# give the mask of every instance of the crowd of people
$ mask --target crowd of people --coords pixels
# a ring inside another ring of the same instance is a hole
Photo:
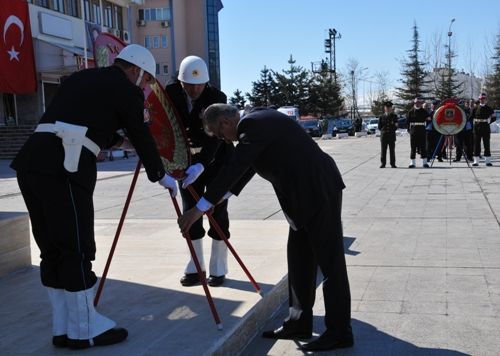
[[[407,129],[410,135],[410,162],[408,168],[416,168],[416,154],[420,155],[422,162],[422,167],[429,168],[429,163],[435,159],[441,162],[445,159],[455,151],[454,162],[459,162],[463,157],[475,167],[479,166],[480,158],[484,156],[485,166],[492,166],[490,144],[490,124],[496,121],[495,111],[487,103],[487,97],[485,93],[481,93],[477,100],[457,100],[457,104],[464,113],[463,121],[465,121],[458,132],[452,135],[442,135],[436,127],[434,117],[436,112],[441,105],[441,101],[424,102],[421,98],[415,98],[413,107],[407,112]],[[380,131],[381,147],[381,163],[380,168],[384,168],[386,164],[387,147],[389,149],[391,167],[396,168],[395,148],[396,134],[398,127],[398,117],[392,112],[393,103],[388,101],[384,103],[384,113],[379,119],[378,127]]]

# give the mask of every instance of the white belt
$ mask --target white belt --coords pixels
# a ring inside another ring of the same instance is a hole
[[[100,147],[95,143],[87,137],[83,137],[83,146],[90,150],[93,154],[97,157],[100,151]],[[40,124],[36,127],[35,132],[39,132],[56,133],[55,124],[51,123],[44,123]]]
[[[474,119],[474,123],[487,123],[490,121],[487,119]]]
[[[196,147],[198,148],[190,147],[190,152],[192,155],[200,153],[202,151],[202,147]]]
[[[418,122],[414,123],[410,123],[411,126],[423,126],[426,124],[423,122]]]

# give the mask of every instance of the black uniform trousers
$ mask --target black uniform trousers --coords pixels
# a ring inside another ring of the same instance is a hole
[[[431,160],[435,157],[442,158],[443,156],[444,136],[443,139],[441,134],[435,130],[426,130],[426,145],[427,157]]]
[[[42,284],[47,287],[67,290],[73,292],[89,289],[96,283],[97,279],[91,264],[95,257],[93,191],[70,180],[65,174],[53,175],[30,172],[19,172],[17,178],[20,189],[29,212],[34,238],[41,252],[41,258],[40,271]]]
[[[312,310],[315,300],[317,267],[319,266],[324,277],[323,282],[323,291],[325,307],[325,324],[328,330],[333,331],[339,338],[348,336],[352,336],[350,321],[351,317],[351,299],[343,245],[343,233],[341,221],[342,190],[331,196],[328,204],[323,205],[321,209],[305,227],[296,231],[290,228],[287,248],[289,295],[289,304],[302,310],[301,317],[311,321],[312,328]]]
[[[490,146],[490,138],[491,132],[490,127],[488,123],[480,123],[474,125],[473,131],[474,151],[474,156],[479,157],[481,154],[481,140],[483,141],[484,149],[484,157],[491,157]]]
[[[381,164],[384,165],[386,164],[387,148],[389,148],[390,161],[390,165],[393,166],[396,164],[395,151],[395,146],[396,138],[395,134],[381,133],[380,140],[381,138]]]
[[[426,131],[424,126],[415,126],[411,128],[410,135],[410,147],[411,145],[410,159],[415,159],[417,150],[418,148],[422,159],[423,158],[427,158],[426,145]]]
[[[221,163],[214,163],[206,167],[204,171],[191,186],[195,190],[199,197],[203,196],[208,186],[216,176],[220,168]],[[221,228],[227,238],[230,238],[229,225],[229,220],[227,208],[228,206],[228,199],[215,206],[211,215]],[[203,216],[193,224],[189,231],[190,240],[195,240],[203,238],[205,234],[205,230],[203,227]],[[180,188],[180,192],[182,199],[184,213],[185,212],[195,206],[197,202],[188,190]],[[215,240],[221,240],[217,232],[210,221],[208,235]],[[178,183],[182,186],[182,181]]]
[[[466,159],[470,161],[473,159],[473,139],[472,130],[465,130],[465,129],[460,132],[454,136],[455,140],[456,152],[456,160],[460,160],[463,154],[465,154]]]

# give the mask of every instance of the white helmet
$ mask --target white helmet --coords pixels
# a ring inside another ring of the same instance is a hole
[[[135,65],[151,75],[155,79],[156,67],[156,63],[155,59],[150,51],[144,47],[140,45],[136,44],[130,44],[121,50],[116,58],[121,59]]]
[[[207,66],[204,60],[197,56],[191,56],[187,57],[183,59],[180,65],[178,79],[182,82],[190,84],[203,84],[209,82],[209,76]]]

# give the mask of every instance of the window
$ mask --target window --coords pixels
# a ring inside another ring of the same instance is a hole
[[[53,8],[54,10],[59,12],[64,13],[64,1],[62,0],[53,0]]]
[[[162,35],[161,38],[161,47],[163,48],[167,48],[167,35]]]
[[[166,75],[168,74],[168,66],[167,64],[163,64],[163,74]]]
[[[103,3],[104,11],[104,26],[110,27],[113,28],[114,26],[113,15],[112,8],[112,4],[106,1]]]
[[[170,18],[170,9],[168,8],[146,8],[144,9],[139,9],[139,13],[138,14],[139,20],[152,21],[162,21],[169,20]]]
[[[66,3],[65,10],[66,8],[65,13],[68,15],[76,17],[79,17],[79,0],[65,0],[65,5]]]
[[[153,36],[153,48],[158,48],[160,47],[159,43],[160,41],[160,37],[158,36]]]
[[[151,48],[150,37],[151,36],[145,36],[144,45],[147,48]]]
[[[160,64],[156,63],[156,75],[159,75],[160,73]]]
[[[90,5],[89,0],[84,0],[84,20],[90,22],[91,20]]]
[[[97,24],[101,24],[101,18],[99,2],[98,0],[92,0],[92,19],[91,21]]]

